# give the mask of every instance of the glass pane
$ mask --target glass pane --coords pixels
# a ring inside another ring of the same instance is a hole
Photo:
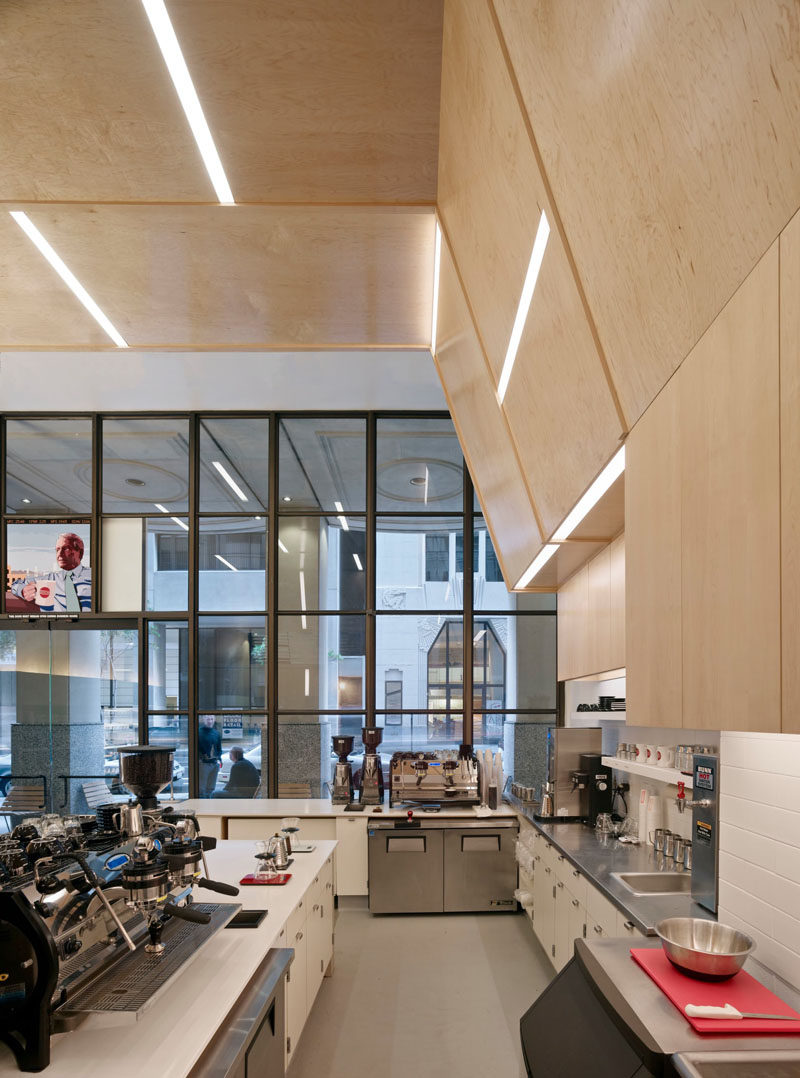
[[[285,710],[326,709],[363,709],[365,702],[364,696],[366,632],[366,621],[364,615],[320,616],[283,616],[278,619],[278,707]]]
[[[424,751],[443,748],[453,749],[459,746],[463,739],[463,714],[455,712],[444,713],[437,711],[417,713],[406,711],[401,716],[378,713],[376,717],[376,724],[384,731],[380,749],[386,774],[388,770],[392,754],[397,751]]]
[[[103,512],[151,513],[154,508],[172,513],[188,512],[189,469],[188,440],[188,420],[164,417],[156,419],[107,419],[103,421]]]
[[[208,418],[200,420],[200,492],[199,507],[201,512],[233,512],[266,510],[268,502],[269,458],[269,420],[265,418]]]
[[[473,550],[474,568],[474,610],[556,611],[556,595],[548,593],[514,593],[509,591],[505,585],[491,537],[481,516],[475,516],[474,521]]]
[[[30,521],[9,524],[7,528],[7,591],[5,597],[7,613],[86,613],[92,610],[92,579],[90,541],[90,525],[88,521],[42,523]]]
[[[176,715],[152,715],[148,717],[148,743],[152,745],[170,745],[176,748],[173,760],[173,780],[172,787],[168,786],[158,797],[162,800],[170,800],[174,794],[175,799],[186,799],[189,795],[188,728],[188,716],[184,714]]]
[[[49,806],[55,812],[87,812],[84,783],[104,780],[114,785],[119,774],[118,746],[138,740],[138,635],[135,629],[56,630],[37,629],[26,631],[3,630],[0,636],[0,756],[0,784],[7,785],[10,776],[29,779],[34,784],[46,783]]]
[[[7,424],[6,461],[6,493],[7,513],[39,514],[90,513],[92,509],[92,453],[91,422],[87,419],[48,419],[44,420],[9,420]]]
[[[170,621],[149,621],[148,626],[148,711],[181,710],[188,706],[188,622]]]
[[[279,521],[278,586],[278,609],[290,610],[363,609],[365,605],[366,543],[364,518],[340,515],[335,517],[284,517]]]
[[[376,523],[376,604],[378,609],[461,610],[463,602],[463,571],[457,571],[456,551],[463,534],[461,518],[440,518],[432,517],[378,517]]]
[[[345,511],[363,511],[366,506],[366,423],[364,419],[324,417],[288,419],[281,419],[279,437],[279,495],[282,504],[301,509],[336,510],[341,506]]]
[[[475,617],[473,648],[473,706],[478,708],[550,710],[556,708],[557,688],[556,647],[556,617],[554,613],[537,615],[507,615]]]
[[[160,516],[146,520],[146,582],[145,609],[159,611],[186,610],[188,605],[188,523],[185,518]]]
[[[421,418],[379,419],[377,423],[377,510],[426,512],[463,511],[463,461],[457,437],[451,419],[429,419]]]
[[[443,711],[463,709],[463,625],[461,617],[421,615],[379,615],[376,619],[376,707],[384,709],[388,681],[393,692],[402,691],[403,709]]]
[[[199,524],[199,609],[204,610],[265,610],[266,599],[266,518],[262,516],[251,517],[201,518]]]
[[[199,746],[201,786],[206,792],[199,796],[251,798],[258,795],[262,780],[266,783],[267,773],[267,720],[265,715],[226,713],[201,714],[199,718],[200,727]],[[215,772],[209,761],[209,748],[216,748],[216,737],[208,731],[214,731],[219,734],[219,749],[221,753],[221,767]],[[264,751],[262,764],[262,747]]]
[[[349,757],[354,778],[363,763],[363,744],[360,733],[365,721],[363,714],[342,715],[288,714],[279,718],[278,796],[282,798],[323,797],[329,795],[324,783],[331,784],[337,755],[332,748],[332,736],[340,734],[354,738],[353,750]],[[385,776],[388,780],[388,757],[383,760]]]
[[[266,702],[266,623],[264,617],[200,617],[198,628],[198,693],[199,709],[205,711],[252,709],[264,709]]]

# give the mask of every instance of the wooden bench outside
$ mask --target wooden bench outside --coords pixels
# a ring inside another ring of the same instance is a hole
[[[6,796],[0,804],[0,814],[8,819],[13,815],[28,816],[44,812],[46,808],[44,786],[41,784],[23,785],[19,784],[9,787]]]
[[[308,782],[288,782],[286,783],[279,783],[278,794],[279,798],[286,798],[290,799],[295,798],[311,798],[311,784]],[[257,791],[256,796],[261,796]]]

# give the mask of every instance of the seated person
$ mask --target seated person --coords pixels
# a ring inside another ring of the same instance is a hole
[[[244,759],[244,753],[241,747],[235,746],[230,749],[229,755],[232,765],[228,782],[223,789],[212,793],[213,798],[254,798],[260,782],[259,772],[251,762]]]

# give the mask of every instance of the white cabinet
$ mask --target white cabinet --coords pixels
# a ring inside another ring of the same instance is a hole
[[[286,1062],[287,1066],[292,1057],[324,976],[331,966],[333,954],[333,855],[326,861],[288,919],[284,930],[279,935],[279,946],[293,948],[295,953],[287,978],[286,1015]]]
[[[533,925],[535,933],[546,953],[552,960],[554,956],[555,916],[555,886],[554,863],[555,857],[552,845],[545,842],[540,846],[534,858],[534,914]]]
[[[338,844],[336,851],[336,894],[341,895],[368,895],[368,862],[367,829],[368,819],[359,814],[336,819],[336,837]]]

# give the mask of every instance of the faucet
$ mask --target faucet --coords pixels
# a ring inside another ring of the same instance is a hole
[[[686,807],[693,808],[704,808],[708,807],[712,804],[711,800],[707,798],[694,800],[690,800],[686,799],[685,788],[685,782],[679,780],[678,784],[678,793],[676,799],[677,806],[680,813],[684,813]]]

